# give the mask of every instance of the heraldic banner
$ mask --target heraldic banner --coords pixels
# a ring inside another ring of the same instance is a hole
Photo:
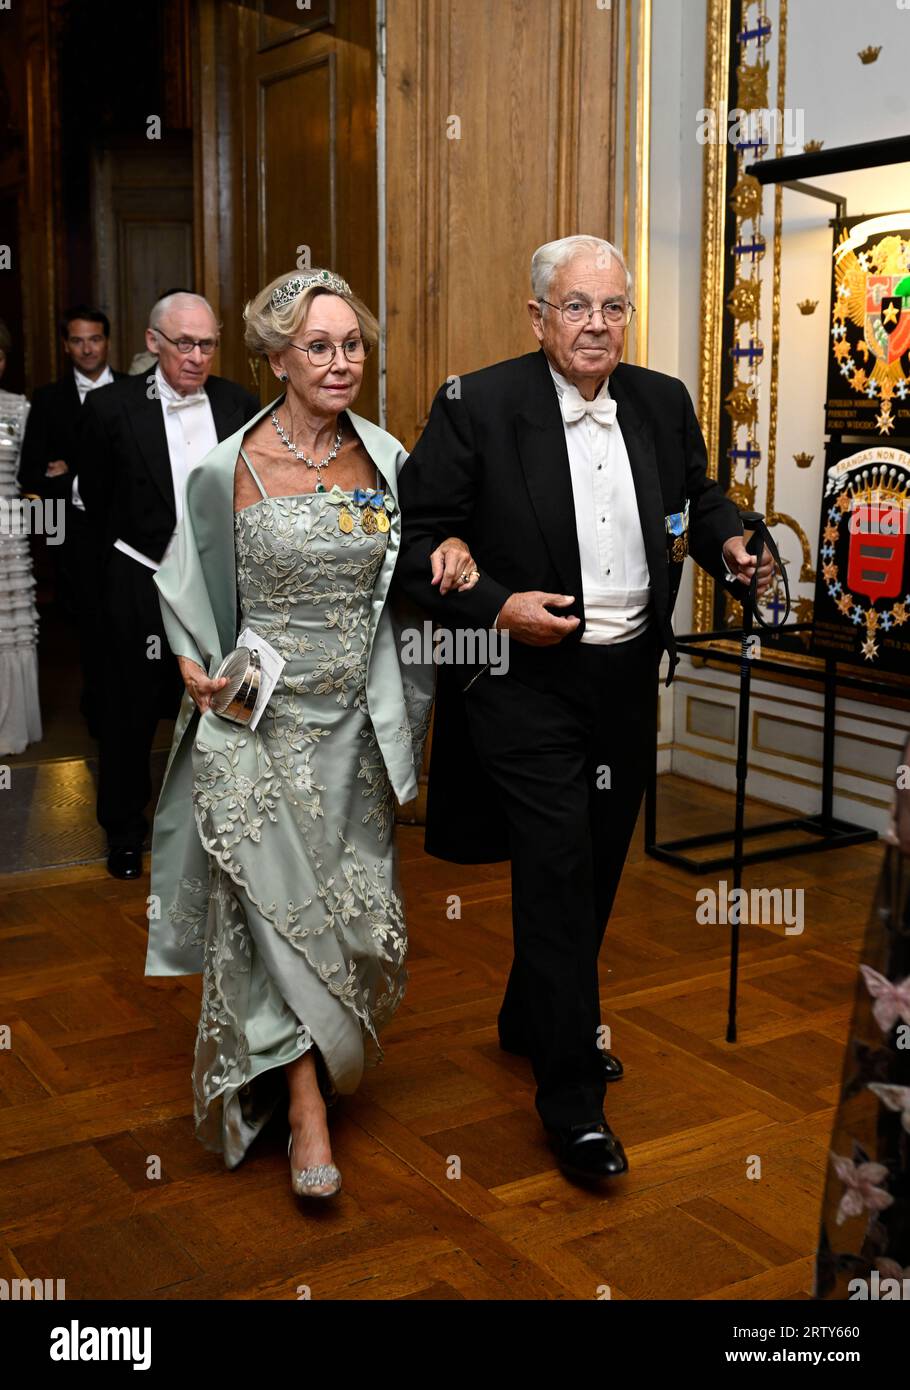
[[[910,453],[884,442],[858,450],[856,444],[832,443],[827,450],[818,559],[812,648],[818,655],[836,655],[839,660],[894,673],[910,673],[910,547],[906,544],[910,519]]]
[[[894,214],[836,221],[834,239],[831,346],[827,367],[826,433],[910,437],[910,227],[894,229]]]

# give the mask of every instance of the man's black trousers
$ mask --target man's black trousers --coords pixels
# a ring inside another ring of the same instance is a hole
[[[104,567],[102,579],[100,637],[105,649],[104,715],[101,723],[97,818],[106,831],[110,847],[142,846],[149,825],[144,810],[151,796],[150,753],[159,718],[176,718],[184,687],[175,658],[170,649],[163,627],[159,597],[151,568],[117,550],[111,548]]]
[[[507,674],[482,673],[464,693],[469,725],[477,753],[497,787],[508,828],[511,858],[514,959],[499,1017],[500,1041],[530,1055],[537,1084],[536,1105],[548,1130],[601,1121],[605,1087],[599,1032],[598,954],[641,802],[656,738],[657,676],[660,648],[654,621],[644,633],[624,642],[604,645],[580,643],[555,651],[550,666],[536,654],[531,662],[513,641]]]

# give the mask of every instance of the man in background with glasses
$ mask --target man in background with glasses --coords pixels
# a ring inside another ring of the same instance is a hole
[[[447,382],[436,396],[427,425],[399,478],[403,528],[397,581],[442,627],[499,628],[510,635],[506,673],[439,667],[428,794],[426,844],[428,852],[463,864],[511,858],[514,960],[497,1022],[501,1047],[530,1058],[537,1085],[536,1106],[564,1172],[578,1178],[613,1178],[627,1171],[627,1155],[602,1115],[606,1084],[624,1075],[599,1017],[598,954],[641,802],[656,731],[657,668],[664,649],[676,665],[671,619],[686,553],[740,596],[757,563],[745,550],[737,509],[707,473],[704,443],[686,387],[675,378],[621,362],[625,330],[632,318],[631,279],[620,251],[600,238],[576,236],[545,244],[532,257],[530,321],[541,350]],[[481,575],[471,591],[442,593],[426,581],[428,554],[448,534],[465,538]],[[759,591],[770,583],[770,561],[759,567]]]
[[[153,576],[171,545],[182,513],[186,476],[221,441],[261,410],[259,400],[238,384],[210,375],[218,341],[218,325],[210,305],[202,296],[178,291],[165,296],[152,307],[145,342],[158,361],[154,373],[129,377],[88,398],[80,420],[78,458],[79,491],[94,531],[100,587],[100,629],[104,650],[104,705],[101,723],[97,815],[108,836],[108,870],[115,877],[134,878],[142,872],[142,847],[149,826],[144,813],[151,794],[149,759],[158,719],[176,717],[184,686],[165,634]]]

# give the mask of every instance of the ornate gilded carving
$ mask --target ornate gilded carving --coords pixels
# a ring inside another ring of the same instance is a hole
[[[727,145],[722,141],[710,141],[704,145],[702,253],[702,324],[699,402],[699,416],[705,439],[709,477],[717,477],[720,415],[720,376],[723,311],[723,254],[726,214],[725,183]],[[731,16],[728,0],[707,0],[706,24],[705,107],[717,115],[727,109],[727,56],[729,51]],[[693,625],[694,630],[707,630],[712,623],[713,581],[700,566],[694,568]]]
[[[728,495],[742,511],[756,506],[756,469],[762,457],[754,432],[758,414],[759,388],[758,372],[765,353],[758,336],[762,262],[765,246],[761,230],[762,188],[754,177],[745,173],[745,164],[763,156],[767,148],[754,135],[737,146],[737,180],[729,201],[738,225],[734,241],[738,276],[725,304],[735,323],[734,358],[737,368],[734,385],[723,402],[735,424]],[[708,239],[717,235],[721,254],[724,240],[723,146],[705,146],[703,276],[705,337],[703,341],[701,407],[710,462],[715,464],[720,403],[722,316],[719,310],[722,280],[721,256],[713,254]],[[799,580],[814,581],[811,547],[805,531],[793,517],[775,510],[775,489],[779,381],[782,188],[777,185],[774,198],[771,341],[768,387],[769,420],[767,488],[763,506],[769,525],[782,525],[793,531],[800,544],[802,560]],[[753,16],[742,24],[741,58],[737,67],[737,105],[746,111],[767,107],[769,71],[765,51],[772,28],[761,0],[752,0],[742,8]],[[716,111],[725,111],[722,101],[728,82],[729,16],[724,0],[708,0],[705,105]],[[777,111],[783,113],[786,103],[787,0],[780,0],[777,23]],[[697,570],[693,602],[693,627],[702,630],[712,625],[713,581]],[[740,608],[728,597],[725,610],[727,624],[739,621]],[[778,119],[777,157],[783,153],[783,121]],[[812,462],[811,454],[793,455],[799,468]],[[817,303],[805,300],[799,307],[802,313],[812,313]],[[804,612],[809,600],[797,600]]]
[[[737,324],[747,321],[757,320],[759,314],[760,282],[752,280],[738,280],[727,298],[727,304]]]
[[[738,179],[730,199],[731,206],[740,221],[756,221],[760,218],[762,205],[762,188],[754,176],[744,174]]]

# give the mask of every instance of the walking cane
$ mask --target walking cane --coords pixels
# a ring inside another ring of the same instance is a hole
[[[783,625],[790,612],[790,596],[786,571],[780,560],[779,552],[761,513],[749,511],[740,513],[748,553],[756,556],[756,567],[748,591],[741,600],[743,610],[737,740],[733,875],[734,901],[730,921],[731,925],[728,1018],[726,1040],[734,1043],[737,1038],[737,996],[740,932],[741,901],[738,894],[742,882],[745,797],[745,791],[748,768],[748,734],[753,624],[754,619],[764,628],[775,628]],[[767,547],[782,576],[786,600],[786,608],[780,623],[769,623],[764,620],[757,603],[757,584],[758,562],[763,546]]]

